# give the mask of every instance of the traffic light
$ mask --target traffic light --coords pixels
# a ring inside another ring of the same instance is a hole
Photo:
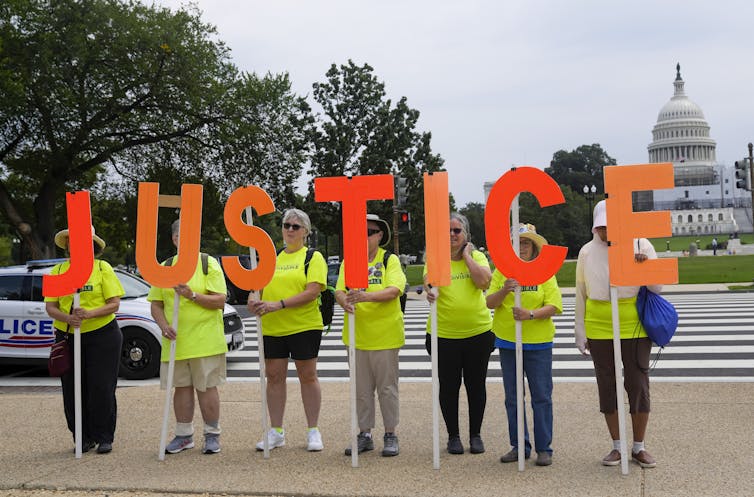
[[[749,170],[751,166],[750,162],[748,158],[743,159],[735,162],[735,167],[736,187],[741,189],[752,190],[751,175]]]
[[[399,211],[398,214],[398,223],[399,231],[404,232],[410,232],[411,228],[411,222],[410,213],[406,211]]]
[[[396,203],[398,207],[403,207],[406,205],[408,193],[407,178],[396,176],[395,179],[395,193]]]

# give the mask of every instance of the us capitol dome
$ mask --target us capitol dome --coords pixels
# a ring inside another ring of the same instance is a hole
[[[686,95],[679,64],[677,63],[673,97],[659,110],[656,123],[652,130],[652,141],[647,148],[650,163],[673,162],[675,182],[675,188],[650,192],[639,192],[635,197],[637,210],[672,210],[673,235],[739,232],[739,227],[749,231],[752,223],[744,207],[750,206],[751,198],[748,191],[735,188],[734,167],[717,163],[716,155],[716,141],[710,137],[710,127],[701,108]]]

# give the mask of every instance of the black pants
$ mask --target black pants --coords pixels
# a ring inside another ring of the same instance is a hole
[[[466,390],[469,408],[469,436],[480,434],[486,405],[486,379],[490,355],[494,348],[494,334],[489,331],[478,335],[463,339],[447,339],[438,337],[438,360],[439,402],[449,437],[459,435],[458,407],[460,386],[463,379]],[[431,353],[431,336],[427,333],[425,343],[427,351]]]
[[[82,432],[83,442],[112,443],[116,426],[117,408],[115,392],[117,384],[119,361],[123,337],[115,319],[100,329],[81,334]],[[75,414],[74,373],[72,369],[61,378],[64,408],[68,429],[75,434]],[[65,334],[57,329],[56,340],[62,340]],[[70,336],[73,351],[73,338]]]

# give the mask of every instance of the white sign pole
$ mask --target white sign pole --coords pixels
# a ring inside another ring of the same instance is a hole
[[[438,366],[438,351],[437,318],[437,304],[436,300],[430,304],[431,336],[431,357],[432,379],[432,418],[433,440],[433,469],[440,470],[439,422],[439,389]],[[430,288],[430,290],[437,299],[439,292],[438,288]]]
[[[77,459],[82,457],[82,396],[81,373],[81,340],[80,327],[75,327],[73,339],[74,345],[73,353],[74,359],[74,396],[75,426],[74,430],[75,446],[75,456]],[[78,289],[73,297],[72,307],[71,312],[80,305],[80,294]]]
[[[260,316],[256,315],[257,334],[258,342],[258,351],[260,378],[261,401],[263,440],[263,458],[268,460],[270,453],[268,434],[269,429],[266,384],[266,369],[264,345],[262,324]],[[257,266],[257,259],[255,247],[249,247],[250,259],[250,266],[253,271]],[[249,226],[253,226],[253,218],[251,206],[247,206],[245,211],[246,213],[246,222]],[[252,293],[255,300],[259,300],[260,294],[258,290],[253,290]]]
[[[356,400],[356,360],[355,337],[355,303],[354,306],[354,313],[349,316],[349,324],[348,328],[349,338],[349,363],[350,385],[350,399],[351,421],[351,449],[352,467],[358,467],[358,439],[357,435],[359,430],[357,417]]]
[[[522,337],[522,322],[519,320],[514,320],[515,326],[515,336],[516,388],[517,422],[518,462],[518,471],[521,472],[525,470],[525,446],[524,425],[525,413],[524,409],[523,360]],[[519,195],[517,195],[511,206],[511,222],[513,229],[513,248],[516,255],[520,254],[519,215]],[[514,293],[514,306],[520,308],[521,304],[521,290],[520,286],[516,286]]]
[[[620,323],[618,305],[617,287],[611,285],[610,290],[611,309],[613,332],[613,339],[615,374],[615,380],[617,407],[619,423],[620,450],[621,456],[621,466],[622,474],[625,475],[629,474],[626,435],[626,421],[625,410],[623,400],[623,386],[622,359],[620,335]]]
[[[171,340],[167,375],[165,400],[164,404],[162,425],[158,458],[161,461],[165,459],[168,428],[168,422],[170,411],[172,390],[173,386],[176,350],[176,345],[177,335],[176,339]],[[174,292],[173,307],[173,312],[171,325],[177,334],[178,330],[178,320],[180,300],[180,295]]]

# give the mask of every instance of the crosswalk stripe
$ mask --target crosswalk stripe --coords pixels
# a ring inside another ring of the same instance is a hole
[[[654,377],[703,381],[713,378],[723,381],[754,380],[754,294],[713,293],[702,295],[666,295],[679,312],[679,327],[671,343],[664,348],[651,373]],[[573,333],[574,297],[565,296],[563,303],[563,313],[553,317],[556,328],[553,353],[553,376],[561,379],[579,381],[594,374],[591,360],[581,355],[575,347]],[[407,344],[399,351],[401,377],[405,379],[420,379],[429,377],[431,367],[430,358],[425,350],[426,322],[429,308],[424,301],[409,300],[404,318]],[[341,340],[341,330],[343,326],[343,311],[337,305],[331,330],[323,336],[318,367],[321,376],[327,378],[348,378],[347,350]],[[246,337],[244,350],[228,353],[228,378],[258,378],[256,319],[244,318]],[[499,356],[496,350],[490,358],[489,373],[490,378],[500,378]],[[295,378],[295,368],[290,367],[288,374]],[[660,349],[653,347],[652,361]]]

